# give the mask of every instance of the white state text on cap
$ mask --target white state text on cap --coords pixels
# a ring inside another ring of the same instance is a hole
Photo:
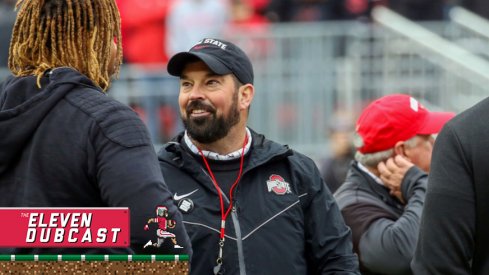
[[[203,44],[211,44],[219,47],[223,50],[226,50],[227,46],[227,44],[225,44],[217,40],[212,39],[208,38],[207,38],[199,41],[196,45]]]

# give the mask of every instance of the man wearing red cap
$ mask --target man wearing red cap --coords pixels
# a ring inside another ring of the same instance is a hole
[[[446,122],[453,117],[454,113],[430,112],[413,97],[401,94],[394,94],[377,99],[364,109],[356,124],[355,146],[357,151],[345,182],[334,195],[346,222],[352,228],[354,249],[359,256],[362,274],[411,274],[410,264],[416,244],[421,214],[425,198],[427,175],[430,169],[431,155],[434,142],[433,134],[437,134]]]

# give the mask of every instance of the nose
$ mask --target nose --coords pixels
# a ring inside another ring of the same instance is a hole
[[[189,94],[189,98],[191,101],[195,100],[199,100],[204,99],[205,96],[203,92],[199,87],[200,86],[195,85],[192,89]]]

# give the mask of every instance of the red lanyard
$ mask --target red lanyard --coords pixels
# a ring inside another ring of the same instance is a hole
[[[244,152],[248,139],[248,137],[246,133],[242,150],[240,161],[240,166],[238,175],[230,190],[230,200],[228,209],[225,212],[221,189],[220,189],[216,179],[205,157],[200,148],[198,148],[200,154],[211,177],[213,181],[214,186],[217,190],[220,202],[221,216],[220,241],[223,241],[225,234],[225,223],[226,219],[232,208],[233,201],[232,198],[234,189],[237,185],[242,175],[244,159]]]

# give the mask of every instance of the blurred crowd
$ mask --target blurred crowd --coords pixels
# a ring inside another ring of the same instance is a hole
[[[237,25],[241,27],[259,31],[264,28],[270,23],[281,22],[304,22],[330,20],[354,20],[359,19],[368,20],[371,9],[378,5],[384,5],[413,20],[442,20],[446,18],[447,10],[453,5],[461,5],[489,19],[489,2],[484,0],[322,0],[144,0],[117,0],[122,17],[123,37],[126,63],[166,63],[169,55],[187,49],[201,37],[222,36],[229,27]],[[15,15],[13,11],[16,0],[0,0],[0,67],[5,67],[7,63],[7,54],[10,31]]]

